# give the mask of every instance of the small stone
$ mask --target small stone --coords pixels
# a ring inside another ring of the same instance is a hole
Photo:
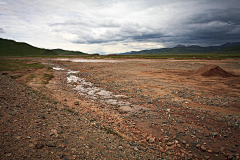
[[[45,144],[49,147],[55,147],[57,146],[53,143],[47,143]]]
[[[229,154],[230,153],[223,152],[222,154],[227,157]]]
[[[12,112],[8,115],[10,115],[14,116],[15,114],[16,113]]]
[[[236,156],[236,160],[239,160],[240,158],[239,156]]]
[[[216,132],[212,132],[212,136],[217,136],[219,134]]]
[[[208,153],[212,153],[212,150],[207,150]]]
[[[177,144],[177,147],[181,148],[181,145],[179,144]]]
[[[13,154],[9,153],[5,155],[7,156],[8,157],[9,157]]]
[[[224,147],[221,147],[221,152],[222,152],[226,149]]]
[[[197,148],[201,148],[199,147],[202,145],[198,144],[196,146]]]
[[[233,155],[229,154],[231,155],[228,155],[228,159],[232,160],[233,159]]]
[[[79,101],[75,101],[74,103],[75,105],[79,105],[80,104]]]
[[[159,150],[160,152],[165,153],[166,151],[162,148],[164,147],[160,147]]]
[[[40,149],[44,147],[44,145],[40,143],[37,143],[35,146],[36,149]]]
[[[206,151],[206,147],[202,145],[201,148],[202,151]]]
[[[39,117],[43,119],[45,119],[47,117],[43,114],[42,113]]]
[[[236,152],[238,150],[231,148],[228,149],[232,152]]]
[[[34,147],[35,145],[32,143],[31,142],[28,146],[30,147]]]
[[[153,138],[151,138],[147,141],[150,143],[154,143],[155,141],[155,139]]]
[[[181,142],[184,144],[186,144],[186,141],[184,140]]]
[[[21,139],[22,136],[17,136],[16,138],[17,140]]]
[[[166,150],[172,150],[177,146],[175,145],[171,145],[169,148],[167,145]]]
[[[60,159],[62,159],[66,156],[63,154],[62,154],[60,155]]]
[[[52,131],[49,135],[51,136],[55,135]]]
[[[118,149],[123,149],[123,146],[119,146]]]
[[[138,148],[136,147],[133,148],[135,149],[133,150],[138,151]]]
[[[168,142],[167,145],[170,146],[174,143],[171,142]]]

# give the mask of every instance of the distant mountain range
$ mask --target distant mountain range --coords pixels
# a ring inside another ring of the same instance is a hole
[[[236,42],[232,43],[228,43],[218,46],[214,46],[204,47],[196,45],[193,45],[187,46],[179,44],[176,46],[172,48],[166,48],[156,49],[137,51],[128,52],[117,54],[120,55],[137,55],[156,54],[188,54],[197,53],[201,54],[208,53],[220,53],[218,54],[230,53],[234,54],[239,53],[240,55],[240,42]]]
[[[165,48],[146,50],[139,51],[135,51],[118,54],[119,55],[143,55],[172,54],[193,54],[197,53],[202,54],[206,53],[227,54],[240,54],[240,42],[236,42],[232,43],[228,43],[218,46],[214,46],[204,47],[196,45],[185,46],[180,44],[172,48]],[[32,46],[26,43],[13,41],[13,40],[4,39],[0,38],[0,56],[42,56],[46,55],[50,56],[67,55],[87,55],[89,54],[78,51],[72,51],[60,49],[51,49],[53,50],[39,48]]]
[[[59,49],[54,49],[52,50],[39,48],[32,46],[26,43],[18,42],[11,40],[4,39],[0,38],[0,56],[38,56],[51,55],[55,56],[60,55],[89,55],[87,54],[82,52],[76,51],[71,51]]]

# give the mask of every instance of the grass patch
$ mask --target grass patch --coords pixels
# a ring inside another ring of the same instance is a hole
[[[4,59],[0,59],[0,71],[20,71],[36,69],[48,68],[49,67],[45,66],[38,62],[29,61],[25,60],[20,60]]]
[[[70,109],[66,109],[64,110],[72,114],[77,115],[80,113],[74,111]]]
[[[42,84],[48,84],[51,79],[51,78],[55,77],[51,74],[43,74],[43,77]]]
[[[111,129],[104,126],[99,129],[104,130],[105,130],[107,134],[112,134],[117,136],[121,138],[123,137],[116,132]]]
[[[27,64],[23,63],[22,66],[25,66],[29,68],[35,68],[40,69],[45,68],[47,67],[39,63],[35,63]]]
[[[36,75],[34,74],[32,74],[27,77],[30,79],[36,78]]]
[[[17,60],[9,59],[0,59],[0,72],[2,71],[11,72],[9,73],[5,73],[8,74],[14,79],[18,79],[25,76],[26,74],[26,77],[22,79],[21,78],[21,83],[27,83],[32,80],[35,79],[42,84],[48,84],[50,80],[54,77],[51,73],[51,71],[52,67],[50,67],[43,65],[39,62],[27,60],[21,60],[15,59]],[[37,71],[40,70],[42,71]]]

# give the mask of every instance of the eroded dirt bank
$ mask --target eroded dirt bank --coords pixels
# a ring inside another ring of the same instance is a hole
[[[69,111],[74,112],[76,118],[86,117],[86,123],[93,127],[93,130],[99,129],[104,133],[108,132],[114,138],[125,143],[129,152],[123,159],[130,155],[141,156],[146,154],[150,157],[139,157],[142,159],[156,159],[160,158],[179,159],[239,159],[240,148],[239,147],[240,127],[240,77],[240,65],[238,61],[234,60],[205,61],[189,60],[123,60],[112,62],[99,62],[95,63],[89,62],[77,62],[48,59],[44,59],[40,61],[49,66],[54,68],[54,77],[46,87],[35,88],[47,96],[57,100],[58,104],[57,108],[61,111]],[[76,148],[76,152],[75,156],[79,157],[80,148]],[[80,137],[84,138],[88,135],[94,135],[92,131]],[[220,67],[214,67],[210,66],[211,70],[207,69],[206,65],[216,65]],[[81,132],[78,127],[75,127],[76,132]],[[120,150],[122,151],[124,147],[120,144]],[[222,76],[222,74],[231,75],[236,76]],[[79,123],[85,123],[81,119]],[[97,147],[92,144],[92,148]],[[122,157],[113,157],[117,159]],[[35,84],[31,84],[33,88]],[[119,147],[115,146],[114,149]]]

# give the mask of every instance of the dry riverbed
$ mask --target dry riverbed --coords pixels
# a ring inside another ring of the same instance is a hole
[[[1,86],[7,86],[9,82],[10,87],[6,88],[2,87],[1,96],[1,138],[2,143],[1,156],[11,159],[28,159],[37,158],[42,159],[55,157],[69,159],[147,159],[239,159],[240,114],[240,63],[236,60],[146,60],[142,59],[120,60],[110,60],[92,61],[72,59],[40,59],[43,64],[53,68],[53,77],[49,84],[41,85],[31,82],[27,84],[39,94],[29,93],[29,89],[8,80],[6,75],[1,75]],[[23,95],[19,97],[17,93],[11,90],[15,86],[25,88],[23,89],[14,88]],[[36,96],[37,98],[26,98]],[[9,99],[16,97],[13,101]]]

